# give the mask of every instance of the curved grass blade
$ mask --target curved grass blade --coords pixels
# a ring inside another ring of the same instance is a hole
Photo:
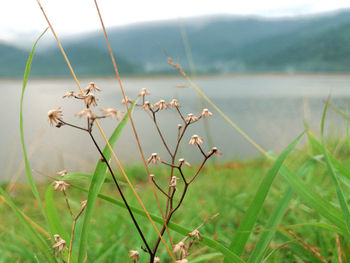
[[[60,180],[72,181],[83,180],[88,180],[88,181],[92,180],[93,176],[93,174],[75,173],[70,173],[68,174],[67,174],[62,177],[60,177]],[[105,183],[113,183],[113,180],[109,179],[110,178],[105,178]],[[125,184],[125,182],[122,182],[120,183]]]
[[[208,262],[208,260],[212,260],[215,259],[219,260],[217,259],[223,256],[222,255],[221,253],[209,253],[211,254],[207,254],[200,256],[199,256],[194,259],[190,260],[191,263]],[[218,262],[217,260],[216,262]]]
[[[262,208],[264,202],[274,179],[278,173],[283,163],[287,157],[297,144],[304,134],[303,132],[301,135],[288,146],[276,160],[273,165],[265,176],[260,185],[253,200],[250,205],[242,220],[240,225],[237,230],[237,232],[233,239],[231,243],[230,248],[234,253],[240,256],[243,251],[252,229],[257,221],[258,215]],[[228,262],[226,259],[224,262]]]
[[[95,169],[91,182],[89,189],[86,209],[81,233],[80,240],[78,259],[78,263],[84,262],[86,255],[87,245],[87,241],[89,229],[89,223],[94,207],[98,194],[105,180],[107,172],[107,166],[103,161],[99,160]],[[113,132],[108,141],[111,147],[114,147],[120,135],[129,119],[129,115],[127,113],[123,119],[116,128]],[[103,149],[103,153],[107,160],[110,160],[111,156],[111,152],[107,144]],[[131,114],[139,98],[137,98],[133,103],[130,108],[130,112]]]
[[[30,166],[26,149],[24,138],[23,116],[23,105],[24,95],[29,76],[31,68],[33,58],[35,50],[37,44],[41,38],[46,32],[48,28],[46,28],[43,32],[38,38],[35,42],[29,55],[25,69],[22,86],[22,90],[20,102],[20,134],[22,147],[24,156],[26,173],[29,184],[33,193],[46,220],[47,220],[44,207],[40,198],[40,196],[34,181]]]
[[[3,189],[4,188],[0,187],[0,193],[5,199],[20,221],[22,225],[26,230],[32,241],[40,252],[46,257],[48,263],[49,262],[56,262],[54,256],[50,253],[51,249],[42,237],[31,225],[25,218],[21,213],[20,211],[11,199]]]
[[[348,231],[350,234],[350,213],[348,205],[344,196],[343,190],[342,189],[339,183],[334,169],[327,151],[325,145],[324,135],[325,119],[327,111],[330,98],[330,96],[329,96],[326,102],[322,117],[321,125],[322,147],[326,164],[329,172],[329,174],[334,183],[336,190],[337,195],[339,202],[345,221],[347,229],[347,233]]]
[[[202,235],[201,243],[202,243],[211,248],[212,248],[221,253],[232,262],[238,262],[242,263],[244,261],[226,247],[220,243],[208,237]],[[192,230],[183,227],[177,224],[171,222],[168,224],[168,228],[186,237]],[[98,194],[97,197],[118,206],[122,208],[127,209],[126,208],[123,202],[113,198],[100,194]],[[134,213],[144,217],[147,217],[144,211],[140,209],[130,206],[131,209]],[[162,218],[152,214],[150,214],[151,218],[156,222],[163,225],[163,220]],[[84,192],[88,192],[88,190],[75,185],[71,185],[71,187],[78,189]]]
[[[311,187],[307,185],[297,177],[295,173],[293,172],[287,167],[283,165],[280,170],[281,175],[289,184],[293,188],[294,192],[298,194],[303,202],[311,208],[316,210],[319,214],[328,220],[344,232],[348,232],[344,219],[341,215],[341,211],[328,202],[319,195],[314,191],[313,191]]]
[[[287,208],[293,194],[293,190],[289,187],[286,192],[271,215],[265,227],[266,228],[274,228],[278,226]],[[248,261],[248,263],[257,263],[262,262],[263,257],[266,250],[269,244],[270,243],[275,232],[273,229],[272,231],[264,232],[261,236],[256,244],[255,248],[252,253]]]

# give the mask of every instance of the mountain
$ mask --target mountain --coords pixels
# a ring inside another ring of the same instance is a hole
[[[167,63],[167,55],[180,63],[187,71],[189,68],[185,51],[190,49],[196,71],[200,73],[249,72],[267,72],[271,71],[282,72],[290,71],[297,72],[319,72],[326,71],[335,72],[350,71],[350,10],[344,10],[333,13],[327,13],[318,15],[276,19],[256,17],[221,15],[191,18],[182,20],[173,20],[148,23],[142,23],[107,29],[113,51],[117,56],[117,61],[122,74],[157,74],[174,72]],[[113,69],[102,32],[93,32],[63,39],[65,49],[78,75],[98,75],[105,76],[113,74]],[[57,47],[53,45],[36,53],[31,73],[36,76],[67,76],[69,72]],[[0,45],[0,76],[22,76],[27,52],[5,45]],[[189,44],[185,47],[184,41]]]

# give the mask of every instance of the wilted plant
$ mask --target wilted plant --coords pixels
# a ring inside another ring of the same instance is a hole
[[[189,176],[184,174],[183,165],[191,167],[190,163],[183,158],[176,161],[179,148],[189,126],[203,118],[213,115],[208,109],[204,109],[198,117],[190,113],[185,117],[180,110],[180,105],[174,98],[170,103],[166,103],[164,99],[152,104],[144,98],[151,93],[147,89],[142,89],[138,96],[142,98],[142,103],[135,105],[143,109],[149,116],[156,128],[165,148],[169,155],[169,161],[164,161],[157,153],[153,153],[147,160],[148,164],[162,164],[169,167],[169,182],[165,189],[158,183],[155,175],[151,175],[152,184],[165,196],[166,200],[164,219],[164,224],[160,231],[160,235],[155,242],[152,250],[132,211],[129,206],[127,199],[123,193],[111,167],[106,157],[97,143],[93,133],[93,125],[95,120],[110,117],[118,120],[124,113],[120,111],[112,108],[101,109],[102,115],[96,114],[93,109],[97,104],[98,99],[90,91],[102,91],[91,81],[88,86],[84,89],[84,93],[80,94],[70,91],[63,95],[63,98],[73,98],[84,101],[85,108],[74,115],[82,118],[86,118],[87,124],[83,127],[63,121],[63,110],[59,107],[49,111],[48,116],[51,125],[55,124],[57,129],[66,126],[84,131],[88,133],[93,143],[107,167],[120,194],[132,220],[146,248],[144,250],[150,255],[150,262],[155,262],[160,260],[156,256],[161,239],[161,237],[165,232],[172,217],[182,204],[189,186],[196,178],[209,158],[214,154],[220,155],[222,153],[215,147],[206,153],[202,146],[204,139],[197,135],[193,135],[189,140],[188,145],[197,147],[199,151],[203,156],[202,162],[193,174]],[[169,144],[166,140],[158,124],[157,118],[161,111],[168,109],[174,109],[183,123],[177,125],[177,139],[172,151]],[[73,220],[73,224],[72,237],[74,233],[75,222],[86,207],[86,202],[78,216],[74,217],[66,194],[69,184],[63,180],[59,180],[55,182],[54,189],[62,191],[65,197],[67,205]],[[135,262],[139,260],[139,252],[135,250],[130,250],[130,257]],[[189,246],[185,253],[178,253],[179,259],[184,261],[189,252]],[[183,184],[182,192],[179,193],[179,201],[175,202],[179,184]],[[197,233],[193,232],[188,235],[195,237],[200,241],[200,235],[197,229]],[[122,100],[122,104],[133,103],[132,99],[127,98]],[[74,239],[71,237],[68,262],[70,260],[72,240]],[[178,244],[172,248],[175,254],[178,252]],[[64,170],[57,174],[63,177],[67,172]]]

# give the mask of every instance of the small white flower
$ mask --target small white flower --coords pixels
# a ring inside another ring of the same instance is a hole
[[[203,110],[200,116],[205,118],[208,117],[212,116],[213,114],[207,109],[203,109]]]
[[[176,99],[174,99],[167,105],[172,106],[178,108],[180,107],[180,105]]]
[[[188,162],[184,160],[186,159],[181,158],[180,160],[179,158],[179,163],[180,165],[184,164],[189,167],[191,167],[191,164]]]
[[[113,118],[114,117],[118,120],[123,117],[123,112],[112,108],[103,108],[99,110],[101,110],[101,111],[104,115],[104,116]]]
[[[69,188],[70,184],[62,180],[58,180],[60,181],[55,181],[54,187],[52,188],[56,191],[59,190],[63,192],[64,192]]]
[[[97,87],[95,83],[94,82],[90,82],[86,88],[83,90],[87,93],[88,93],[92,91],[101,91],[101,89]]]
[[[180,252],[178,253],[183,254],[185,251],[186,253],[185,249],[185,245],[183,241],[180,241],[179,243],[174,246],[173,251],[175,253]]]
[[[200,242],[202,239],[200,233],[198,229],[196,229],[190,233],[189,234],[190,237],[194,237],[198,239]]]
[[[81,209],[84,210],[85,209],[87,204],[87,200],[83,200],[82,202],[81,200]]]
[[[62,177],[67,174],[68,174],[67,170],[63,170],[58,172],[57,171],[57,175]]]
[[[190,114],[188,114],[185,120],[187,123],[192,122],[192,123],[198,121],[198,117],[194,116],[191,112]]]
[[[191,145],[196,145],[194,144],[198,145],[203,144],[203,138],[202,138],[197,135],[193,135],[190,140],[189,143]]]
[[[160,258],[159,257],[155,257],[154,259],[154,263],[160,263]]]
[[[59,119],[61,119],[63,116],[62,111],[60,107],[53,109],[49,111],[48,112],[48,116],[50,123],[50,125],[53,125],[53,123],[57,123]]]
[[[167,105],[165,101],[166,100],[160,100],[160,101],[154,104],[154,105],[160,109],[160,110],[167,109]]]
[[[61,252],[61,251],[64,252],[67,247],[66,245],[66,241],[61,238],[58,234],[55,234],[54,237],[56,243],[52,245],[52,248],[58,248],[58,251]]]
[[[129,258],[133,259],[133,262],[135,263],[140,260],[139,252],[135,250],[130,250],[129,253]]]
[[[150,95],[150,93],[146,88],[142,88],[140,93],[138,94],[139,96]]]
[[[148,161],[148,165],[151,161],[153,164],[157,164],[157,163],[162,161],[160,157],[159,157],[157,153],[151,153],[153,154],[149,157],[147,161]]]
[[[146,101],[143,106],[144,109],[147,110],[153,109],[153,105],[148,101]]]
[[[175,176],[171,176],[173,177],[171,178],[169,186],[172,187],[174,187],[175,188],[177,184],[177,180],[179,180],[179,178]]]
[[[209,155],[214,154],[218,156],[220,159],[222,154],[223,156],[223,154],[220,150],[219,151],[217,147],[213,147],[209,153]]]
[[[93,93],[89,93],[88,95],[84,96],[85,101],[88,106],[90,106],[92,104],[93,106],[97,106],[97,100],[98,100]]]
[[[124,104],[128,103],[132,103],[133,101],[127,96],[125,96],[125,99],[123,98],[121,103]]]
[[[177,260],[176,263],[188,263],[188,260],[186,259],[180,259],[182,260]]]
[[[85,109],[75,115],[77,116],[81,118],[81,117],[85,116],[90,119],[93,120],[95,120],[97,117],[92,111],[90,108],[86,108],[88,109]]]
[[[75,97],[77,94],[73,91],[69,91],[65,93],[62,97],[63,98]]]

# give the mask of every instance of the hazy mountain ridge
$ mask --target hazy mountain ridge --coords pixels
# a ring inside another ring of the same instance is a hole
[[[350,9],[341,12],[314,16],[303,16],[298,18],[270,19],[254,17],[220,16],[186,19],[182,21],[165,21],[161,23],[146,23],[114,28],[108,30],[114,53],[118,55],[118,62],[121,72],[125,74],[151,74],[168,73],[172,70],[167,64],[167,54],[187,68],[188,64],[182,34],[186,33],[196,70],[200,73],[246,72],[287,71],[329,71],[333,72],[350,71]],[[74,67],[80,75],[113,75],[113,70],[107,50],[103,33],[97,32],[78,36],[75,38],[65,39],[65,47]],[[64,76],[69,74],[64,61],[57,48],[54,46],[36,55],[33,63],[32,74],[38,76]],[[28,52],[15,48],[0,44],[0,76],[22,76],[25,64],[25,60]]]

